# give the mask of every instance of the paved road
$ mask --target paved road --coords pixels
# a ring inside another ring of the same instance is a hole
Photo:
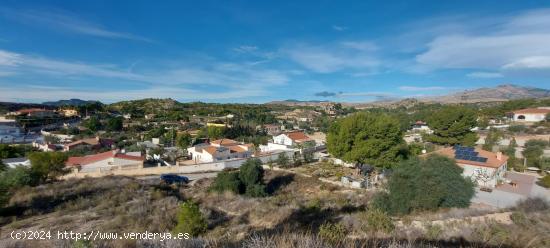
[[[177,174],[179,175],[188,177],[190,181],[193,181],[198,180],[204,178],[213,178],[217,176],[218,172],[207,172],[205,173],[195,173],[189,174],[191,173],[183,174]],[[152,175],[150,176],[146,176],[136,177],[137,179],[142,180],[160,180],[160,175]]]

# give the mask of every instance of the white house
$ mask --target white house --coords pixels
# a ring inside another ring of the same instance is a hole
[[[267,145],[261,145],[259,149],[263,152],[269,152],[281,150],[297,150],[301,151],[304,149],[311,148],[315,147],[316,142],[301,131],[293,131],[291,132],[287,132],[273,137],[273,141],[268,143]]]
[[[66,163],[66,166],[77,170],[80,172],[92,172],[103,171],[108,170],[119,169],[126,167],[135,167],[142,168],[144,163],[145,158],[141,156],[137,156],[128,154],[124,154],[117,150],[116,150],[80,157],[69,157]]]
[[[30,167],[31,165],[30,160],[24,157],[19,157],[21,158],[13,158],[3,159],[1,160],[3,164],[4,164],[11,168],[15,168],[17,166],[21,166]]]
[[[229,139],[221,139],[219,140],[215,140],[209,143],[200,144],[193,147],[188,148],[187,150],[192,159],[197,163],[206,163],[226,160],[230,159],[243,158],[248,158],[252,156],[254,145],[252,144],[245,144]]]
[[[499,152],[495,153],[475,148],[456,146],[442,149],[433,152],[456,160],[457,165],[463,168],[463,176],[471,178],[478,186],[494,188],[499,184],[505,182],[505,175],[507,168],[507,163],[508,157]]]
[[[545,120],[547,114],[550,113],[550,107],[540,107],[538,108],[530,108],[518,110],[512,112],[513,116],[512,115],[512,120],[518,122],[537,122]]]
[[[416,121],[411,127],[411,132],[424,132],[429,134],[433,133],[433,130],[430,129],[426,122],[420,121]]]

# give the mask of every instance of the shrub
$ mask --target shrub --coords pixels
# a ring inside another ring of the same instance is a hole
[[[396,169],[389,179],[387,187],[388,192],[382,192],[377,195],[374,200],[373,206],[384,209],[393,214],[406,214],[416,210],[434,210],[438,208],[463,207],[468,207],[474,194],[474,186],[472,182],[461,175],[462,169],[456,165],[454,161],[442,156],[431,155],[425,160],[420,160],[416,159],[403,162]]]
[[[547,175],[545,176],[539,180],[538,184],[546,188],[550,188],[550,175]]]
[[[328,223],[326,223],[322,224],[319,229],[319,236],[323,239],[334,245],[342,243],[345,239],[347,234],[347,231],[345,227],[340,223],[335,224],[326,222]]]
[[[197,204],[190,201],[181,204],[177,216],[177,225],[173,228],[173,233],[187,233],[191,236],[196,236],[205,233],[207,229],[207,221],[201,213]]]
[[[248,159],[240,168],[239,177],[240,179],[247,187],[253,185],[262,183],[264,173],[263,169],[261,165],[261,161],[258,159],[252,158],[254,159]]]
[[[248,159],[241,167],[239,172],[230,172],[226,171],[219,173],[214,182],[211,186],[210,190],[218,192],[231,191],[237,194],[246,193],[247,196],[254,197],[262,197],[267,195],[266,191],[266,187],[263,183],[264,172],[259,159]]]
[[[276,162],[279,166],[284,167],[288,166],[289,162],[289,159],[285,152],[283,152],[278,155]]]
[[[364,214],[364,217],[366,224],[363,228],[364,231],[371,231],[375,232],[380,231],[385,233],[389,233],[393,231],[395,227],[391,218],[383,211],[377,208],[375,208],[368,211]]]
[[[437,240],[442,233],[443,231],[442,226],[441,226],[437,224],[429,224],[425,226],[426,230],[426,237],[431,240]]]
[[[244,186],[242,182],[240,181],[238,172],[233,171],[223,171],[219,173],[218,174],[212,185],[210,186],[210,190],[217,192],[222,192],[229,191],[233,192],[237,194],[241,194],[244,190]]]
[[[511,221],[512,220],[514,224],[524,227],[531,225],[525,213],[515,211],[517,212],[513,212],[510,216]]]
[[[66,154],[59,152],[32,152],[28,157],[31,163],[31,170],[35,176],[37,176],[39,182],[44,182],[48,180],[53,180],[60,176],[65,174],[68,172],[65,168],[65,162],[68,157]]]
[[[263,197],[267,196],[266,190],[266,186],[262,184],[253,184],[255,185],[250,185],[246,187],[246,190],[245,195],[251,197]]]

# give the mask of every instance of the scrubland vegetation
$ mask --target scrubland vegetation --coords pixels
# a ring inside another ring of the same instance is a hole
[[[395,216],[372,206],[374,195],[365,192],[341,188],[309,178],[287,173],[266,170],[262,180],[269,195],[265,197],[252,197],[227,191],[222,193],[210,191],[215,179],[201,179],[192,187],[161,186],[155,183],[123,177],[107,177],[99,179],[82,179],[51,183],[35,187],[24,187],[17,191],[1,214],[1,247],[52,247],[420,247],[545,247],[550,244],[550,239],[546,232],[550,226],[550,210],[546,202],[536,199],[521,203],[515,208],[496,213],[512,220],[503,222],[497,218],[478,221],[473,219],[493,211],[474,209],[446,208],[430,212],[417,209],[411,213]],[[193,234],[193,239],[181,241],[140,241],[130,240],[79,242],[53,240],[47,243],[13,241],[7,236],[11,230],[32,230],[36,229],[86,231],[94,230],[120,232],[176,232],[185,231]]]

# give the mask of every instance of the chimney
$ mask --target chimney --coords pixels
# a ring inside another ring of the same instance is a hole
[[[500,151],[496,153],[496,156],[497,160],[502,160],[502,151],[501,153]]]

